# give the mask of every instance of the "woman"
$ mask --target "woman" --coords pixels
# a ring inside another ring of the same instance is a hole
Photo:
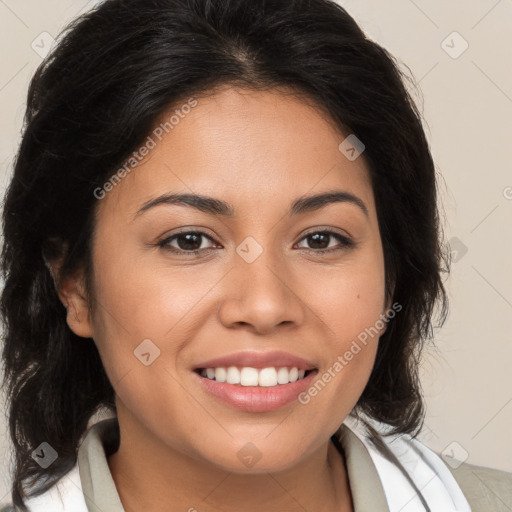
[[[416,439],[425,414],[417,374],[422,345],[429,339],[436,304],[444,321],[448,304],[441,278],[444,262],[438,221],[434,167],[419,116],[392,56],[365,36],[344,9],[327,0],[269,1],[259,0],[108,0],[73,23],[31,82],[23,137],[3,211],[4,243],[2,261],[5,283],[1,301],[5,330],[4,358],[11,435],[15,450],[12,496],[14,510],[133,511],[295,510],[336,511],[494,510],[512,505],[511,474],[463,464],[455,471]]]

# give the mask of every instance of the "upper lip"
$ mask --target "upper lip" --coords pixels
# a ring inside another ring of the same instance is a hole
[[[315,365],[311,362],[301,357],[281,351],[258,352],[250,351],[244,351],[219,357],[202,362],[196,365],[194,369],[215,368],[222,367],[226,368],[231,366],[244,367],[251,367],[259,369],[270,367],[295,367],[299,370],[310,370],[315,369]]]

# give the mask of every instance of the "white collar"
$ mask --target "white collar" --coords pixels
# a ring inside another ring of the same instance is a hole
[[[380,437],[384,443],[395,456],[422,494],[431,511],[456,512],[471,512],[471,508],[450,471],[438,455],[423,444],[407,434]],[[344,423],[361,441],[371,457],[377,471],[388,502],[389,512],[425,512],[425,509],[412,486],[397,466],[391,462],[373,445],[363,425],[349,417]],[[87,508],[82,488],[78,463],[56,484],[42,495],[25,501],[29,512],[94,512]],[[386,433],[391,427],[376,422],[366,420],[381,434]]]
[[[396,457],[421,493],[432,512],[472,512],[469,504],[451,472],[438,455],[425,445],[408,434],[397,434],[389,436],[381,436],[382,441]],[[363,442],[375,465],[385,493],[390,512],[424,512],[425,508],[412,485],[396,465],[386,458],[379,449],[375,447],[362,423],[349,416],[344,423]],[[391,426],[365,419],[379,434],[384,434],[391,430]]]
[[[28,499],[24,502],[30,512],[89,512],[87,507],[85,501],[80,478],[78,462],[66,475],[42,495]]]

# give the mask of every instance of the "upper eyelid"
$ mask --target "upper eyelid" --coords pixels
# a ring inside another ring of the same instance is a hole
[[[310,235],[318,233],[326,233],[332,236],[337,236],[345,239],[355,245],[355,243],[352,238],[349,234],[344,234],[337,231],[332,228],[312,228],[308,231],[297,241],[300,242]],[[173,234],[169,236],[165,237],[157,244],[164,245],[170,241],[181,235],[191,234],[195,234],[206,237],[215,244],[217,244],[216,240],[212,236],[205,232],[200,229],[188,229]],[[191,253],[195,251],[187,251],[183,250],[183,252],[189,252]],[[316,251],[321,252],[322,250]]]

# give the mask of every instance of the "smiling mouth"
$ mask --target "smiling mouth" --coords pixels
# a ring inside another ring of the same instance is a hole
[[[198,368],[194,370],[198,375],[204,378],[221,383],[236,385],[243,387],[274,387],[288,384],[299,381],[307,377],[308,375],[317,371],[316,369],[307,370],[294,367],[268,367],[264,368],[242,367],[230,366],[232,367],[202,368]]]

